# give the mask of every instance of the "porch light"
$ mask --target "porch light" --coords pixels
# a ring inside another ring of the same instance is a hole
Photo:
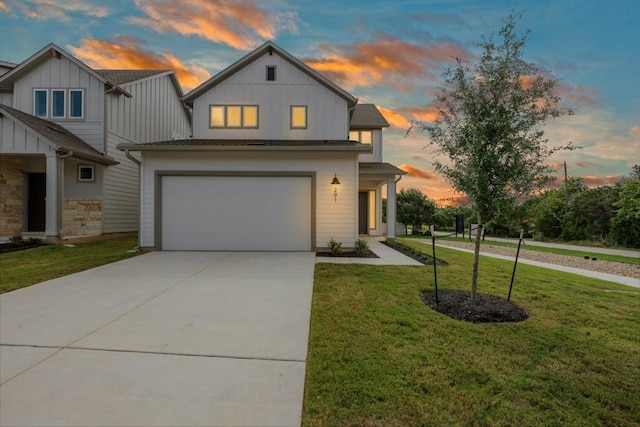
[[[334,187],[334,191],[333,193],[334,197],[334,201],[337,202],[337,185],[339,185],[341,184],[338,178],[337,179],[337,174],[334,174],[334,177],[331,183]]]

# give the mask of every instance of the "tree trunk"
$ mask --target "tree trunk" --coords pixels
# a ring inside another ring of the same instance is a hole
[[[480,249],[481,237],[483,226],[481,215],[482,214],[478,213],[478,225],[475,243],[474,258],[473,271],[472,276],[471,299],[471,304],[475,305],[477,298],[477,284],[479,265],[479,257]]]

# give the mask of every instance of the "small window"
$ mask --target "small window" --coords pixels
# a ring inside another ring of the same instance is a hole
[[[266,80],[269,81],[275,81],[276,79],[276,66],[267,66],[266,69]]]
[[[83,90],[69,90],[69,118],[84,118],[83,109]]]
[[[51,116],[53,118],[65,118],[65,90],[52,90],[51,93],[52,97],[52,101]]]
[[[296,129],[303,129],[307,127],[307,106],[291,106],[291,128]]]
[[[349,140],[353,141],[357,141],[363,144],[371,144],[372,142],[372,131],[370,130],[363,130],[361,131],[350,131],[349,134]]]
[[[34,115],[37,117],[47,117],[47,90],[40,90],[38,89],[34,91]]]
[[[248,128],[258,128],[258,106],[243,106],[243,127]]]
[[[95,177],[94,176],[94,166],[79,166],[78,171],[78,181],[83,182],[90,182],[94,181]]]
[[[211,106],[210,111],[211,111],[210,124],[211,127],[225,127],[225,106]]]
[[[240,106],[228,106],[227,109],[227,118],[226,116],[227,122],[226,121],[227,127],[242,127],[242,118],[241,116],[242,110]]]

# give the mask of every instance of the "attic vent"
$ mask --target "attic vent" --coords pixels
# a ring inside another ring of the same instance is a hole
[[[275,81],[276,79],[276,66],[267,66],[266,69],[266,80],[269,81]]]

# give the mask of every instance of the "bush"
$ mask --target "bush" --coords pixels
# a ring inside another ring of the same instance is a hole
[[[356,240],[355,245],[355,253],[360,256],[367,254],[369,250],[368,243],[365,239],[360,238]]]
[[[341,248],[342,242],[339,242],[332,238],[331,238],[328,244],[327,245],[332,255],[340,255],[342,254],[342,250]]]

